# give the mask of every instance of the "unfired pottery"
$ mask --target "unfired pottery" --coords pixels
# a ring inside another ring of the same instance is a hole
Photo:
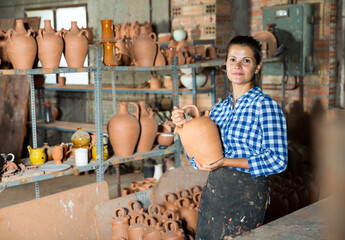
[[[152,89],[160,89],[162,86],[161,76],[156,74],[151,74],[151,78],[149,82],[151,90]]]
[[[128,239],[129,218],[126,214],[125,210],[122,208],[117,208],[114,212],[114,217],[111,218],[112,224],[112,232],[111,239],[122,238]]]
[[[44,29],[39,29],[37,38],[38,50],[38,57],[41,62],[42,66],[42,68],[58,68],[61,58],[63,50],[64,44],[62,38],[62,31],[55,32],[51,25],[51,21],[49,20],[44,20]]]
[[[138,66],[142,66],[153,67],[156,56],[157,51],[156,38],[156,34],[152,32],[148,35],[144,27],[142,26],[140,29],[140,35],[135,40],[133,45],[133,49],[135,57],[136,63]]]
[[[62,145],[57,145],[53,147],[52,148],[52,157],[54,161],[55,164],[62,164],[62,161],[64,157],[64,149]]]
[[[128,230],[128,240],[142,240],[142,235],[144,234],[146,227],[144,223],[144,219],[143,215],[136,215],[130,218],[130,226]]]
[[[182,143],[188,156],[193,157],[202,165],[205,165],[213,163],[223,158],[224,156],[222,152],[222,145],[218,129],[216,125],[209,117],[209,111],[206,111],[204,116],[201,117],[199,110],[195,105],[187,105],[181,108],[184,110],[190,108],[194,109],[195,118],[190,120],[181,127],[175,127],[175,134],[179,135]]]
[[[176,212],[178,210],[177,203],[176,204],[177,199],[176,195],[173,193],[166,193],[165,195],[164,193],[163,200],[163,204],[166,210],[170,210],[174,212]]]
[[[158,223],[155,218],[151,217],[147,217],[144,222],[146,227],[144,234],[142,235],[142,239],[145,240],[160,240],[162,235],[162,232],[160,228]]]
[[[25,29],[23,20],[16,19],[16,26],[15,30],[13,29],[9,29],[6,34],[7,36],[7,43],[6,41],[7,52],[14,69],[31,69],[35,60],[37,52],[37,44],[35,40],[31,35],[34,32],[30,28],[27,32]]]
[[[138,119],[129,113],[127,107],[129,105],[135,106],[136,110],[136,116],[139,116],[139,108],[137,104],[133,102],[120,102],[119,105],[118,111],[115,116],[110,119],[108,123],[108,132],[111,144],[114,150],[116,156],[124,157],[125,156],[129,156],[133,154],[139,138],[140,130],[140,125]]]
[[[166,61],[164,56],[160,48],[160,46],[161,45],[157,44],[157,54],[155,60],[154,66],[164,66],[166,65]]]
[[[156,137],[158,128],[158,124],[155,118],[154,117],[154,112],[150,109],[146,109],[146,101],[140,101],[138,102],[140,109],[140,121],[141,131],[138,144],[137,147],[137,152],[147,152],[151,151],[154,141]]]
[[[164,240],[184,240],[185,238],[184,234],[182,229],[179,229],[177,222],[172,220],[169,220],[164,224],[166,231],[162,236],[161,239]]]
[[[184,197],[179,199],[178,200],[179,212],[181,220],[184,222],[185,222],[188,233],[192,234],[193,236],[196,232],[197,222],[197,217],[198,213],[195,207],[194,203],[191,203],[189,198]]]
[[[88,52],[88,33],[86,29],[79,30],[76,20],[71,22],[71,27],[69,31],[65,30],[63,36],[65,43],[65,57],[69,68],[78,68],[83,67],[84,62]]]
[[[119,65],[125,66],[129,66],[131,64],[132,60],[129,48],[127,47],[129,46],[125,39],[119,39],[116,43],[117,48],[118,46],[119,51],[121,54],[120,64]]]

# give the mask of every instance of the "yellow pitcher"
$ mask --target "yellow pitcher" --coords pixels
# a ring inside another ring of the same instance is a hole
[[[96,154],[96,143],[94,143],[92,150],[92,157],[94,161],[98,160],[95,158],[97,157]],[[108,146],[106,145],[104,145],[104,160],[105,162],[108,158],[108,153],[109,155],[108,150]]]
[[[45,149],[43,148],[31,148],[30,144],[27,148],[29,152],[30,158],[30,162],[34,165],[40,165],[45,163],[46,159]]]

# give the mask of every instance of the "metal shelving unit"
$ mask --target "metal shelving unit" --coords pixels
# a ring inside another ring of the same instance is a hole
[[[26,183],[35,182],[35,186],[36,198],[39,198],[39,181],[90,170],[96,170],[96,181],[104,181],[104,171],[111,165],[116,165],[127,162],[141,160],[151,157],[163,156],[169,154],[175,154],[175,161],[176,167],[181,167],[181,161],[180,157],[181,149],[181,144],[177,136],[173,145],[166,149],[162,150],[156,147],[151,151],[147,153],[136,153],[128,157],[112,157],[104,162],[103,149],[103,134],[106,130],[103,124],[102,113],[102,92],[112,92],[113,98],[113,106],[114,114],[116,111],[115,106],[116,104],[115,95],[120,92],[129,93],[156,93],[171,94],[173,98],[173,104],[179,106],[179,94],[193,94],[193,104],[196,104],[196,95],[199,93],[212,93],[212,104],[215,104],[215,77],[214,68],[220,66],[224,65],[223,60],[215,60],[201,63],[181,65],[177,65],[177,58],[173,59],[173,65],[153,67],[137,67],[131,66],[105,67],[101,61],[102,52],[100,45],[91,46],[96,49],[96,67],[76,68],[42,69],[14,70],[0,70],[0,75],[31,75],[30,88],[30,97],[31,121],[33,141],[33,148],[37,148],[37,128],[49,129],[53,129],[61,131],[76,131],[73,126],[66,127],[74,123],[63,122],[58,121],[54,124],[44,124],[36,121],[36,115],[34,80],[34,75],[67,73],[88,72],[95,74],[95,83],[86,87],[75,86],[61,87],[54,85],[50,86],[46,85],[42,88],[46,90],[63,91],[77,91],[94,92],[95,108],[95,124],[87,124],[86,132],[87,131],[96,133],[96,161],[91,161],[87,166],[79,167],[74,165],[73,161],[69,160],[66,162],[73,167],[66,171],[49,174],[44,174],[40,170],[32,175],[19,177],[12,181],[8,180],[0,183],[0,190]],[[162,71],[167,70],[172,71],[173,85],[173,90],[160,89],[156,90],[144,89],[115,87],[115,79],[112,79],[112,85],[103,87],[102,84],[102,71]],[[211,88],[196,89],[196,67],[212,67],[211,76]],[[178,89],[178,70],[182,68],[193,68],[193,89]]]

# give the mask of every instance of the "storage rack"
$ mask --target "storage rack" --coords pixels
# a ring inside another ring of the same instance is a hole
[[[211,93],[212,97],[212,105],[215,105],[215,73],[214,68],[224,65],[224,60],[215,60],[199,63],[181,65],[177,65],[177,58],[173,58],[173,65],[148,67],[121,66],[109,67],[104,66],[101,61],[102,49],[101,45],[95,45],[96,51],[96,67],[70,68],[46,69],[37,69],[19,70],[13,69],[7,70],[0,70],[0,75],[30,75],[30,98],[31,120],[33,144],[33,148],[37,148],[37,128],[64,131],[75,131],[76,128],[67,128],[58,121],[54,124],[43,124],[37,123],[36,116],[35,98],[34,75],[67,73],[88,72],[95,74],[95,84],[87,87],[79,88],[75,86],[59,87],[56,85],[44,85],[44,90],[67,91],[77,91],[94,92],[95,108],[95,119],[94,130],[91,124],[85,124],[90,128],[86,131],[96,133],[96,162],[92,161],[86,166],[81,167],[75,166],[71,169],[62,172],[26,177],[24,176],[16,180],[3,182],[0,183],[0,192],[6,188],[23,184],[34,182],[36,198],[39,198],[39,181],[90,170],[96,170],[96,181],[104,181],[104,170],[109,166],[136,160],[142,160],[146,158],[161,156],[169,154],[175,154],[175,163],[176,167],[181,167],[181,161],[180,157],[181,149],[181,144],[177,135],[174,144],[166,149],[162,150],[156,147],[151,151],[147,153],[136,153],[128,157],[118,157],[114,156],[103,162],[103,145],[102,136],[105,131],[103,124],[102,113],[102,92],[113,92],[113,102],[117,93],[121,92],[128,93],[156,93],[171,94],[173,98],[173,104],[179,107],[179,94],[193,94],[193,104],[197,103],[196,95],[199,93]],[[102,71],[171,71],[173,80],[173,89],[169,90],[161,89],[157,90],[129,88],[115,88],[115,80],[112,81],[112,87],[102,87]],[[212,67],[211,74],[211,88],[196,89],[196,67]],[[192,68],[192,90],[182,89],[178,89],[178,70],[182,68]],[[73,165],[69,160],[65,163]]]

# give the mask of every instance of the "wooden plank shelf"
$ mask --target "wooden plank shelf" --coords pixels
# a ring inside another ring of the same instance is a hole
[[[91,123],[68,122],[66,121],[55,121],[52,123],[45,123],[42,121],[38,121],[37,124],[37,128],[49,130],[56,130],[70,132],[74,132],[78,129],[76,128],[82,128],[84,131],[89,132],[95,132],[95,124]],[[103,132],[106,133],[107,131],[107,127],[105,124],[103,127]]]

